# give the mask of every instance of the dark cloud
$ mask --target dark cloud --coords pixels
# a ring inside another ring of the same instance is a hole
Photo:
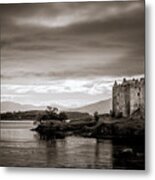
[[[76,79],[81,78],[89,79],[95,77],[132,76],[144,74],[144,15],[144,1],[119,1],[117,2],[65,3],[24,4],[12,4],[0,5],[1,19],[1,77],[4,84],[29,84],[46,82],[52,80]]]

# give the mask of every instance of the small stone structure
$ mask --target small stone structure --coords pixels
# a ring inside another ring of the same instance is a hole
[[[126,80],[125,77],[122,83],[123,84],[117,84],[116,80],[113,87],[113,97],[112,101],[113,105],[113,114],[115,117],[124,116],[122,117],[127,117],[131,115],[134,112],[139,109],[144,109],[144,99],[145,91],[144,93],[145,87],[145,79],[143,78],[139,79],[141,80],[134,79],[130,80]]]

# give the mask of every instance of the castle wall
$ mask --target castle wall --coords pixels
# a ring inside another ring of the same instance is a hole
[[[130,110],[131,108],[130,114],[132,114],[135,110],[139,109],[144,108],[144,94],[145,96],[144,89],[144,83],[145,83],[144,79],[139,80],[141,81],[136,80],[131,84],[130,89]]]
[[[143,79],[141,79],[140,84],[140,102],[141,108],[143,108],[144,110],[145,104],[145,80]]]
[[[120,112],[121,114],[120,100],[121,99],[120,96],[121,87],[119,86],[115,87],[113,89],[113,111],[115,114],[115,116],[119,116]]]
[[[129,96],[130,98],[129,93],[130,95],[129,90],[129,89],[127,85],[123,86],[125,85],[118,85],[120,86],[115,86],[113,89],[113,111],[116,117],[121,116],[121,115],[124,116],[128,116],[129,110],[130,112],[129,101]]]
[[[125,78],[123,82],[124,83],[117,85],[117,83],[116,81],[113,87],[113,112],[116,117],[121,116],[126,117],[130,115],[136,110],[140,108],[144,108],[144,86],[145,80],[143,79],[139,80],[141,81],[135,80],[126,81]]]
[[[140,104],[140,92],[139,87],[133,86],[135,87],[131,87],[130,90],[130,114],[132,114],[135,110],[139,108]]]
[[[124,91],[125,95],[125,101],[124,112],[123,116],[126,117],[130,114],[130,88],[129,84],[126,84],[125,87]]]

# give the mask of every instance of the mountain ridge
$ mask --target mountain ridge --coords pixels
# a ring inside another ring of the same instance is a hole
[[[74,112],[72,111],[81,112],[86,112],[90,114],[92,114],[96,111],[98,111],[99,114],[108,113],[110,113],[109,112],[111,108],[111,99],[107,99],[107,100],[100,101],[90,104],[76,108],[68,108],[58,105],[50,105],[56,107],[61,111],[69,111]],[[47,106],[37,106],[29,104],[22,104],[10,101],[5,101],[1,102],[1,113],[18,111],[22,111],[37,110],[45,110]]]
[[[79,107],[71,110],[75,110],[79,112],[89,112],[87,113],[92,114],[96,111],[100,114],[109,113],[112,107],[112,99],[108,99],[100,101],[84,106],[80,107]]]

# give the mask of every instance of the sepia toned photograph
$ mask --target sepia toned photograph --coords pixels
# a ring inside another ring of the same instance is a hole
[[[0,142],[0,166],[5,167],[22,167],[55,168],[99,169],[103,170],[107,169],[124,170],[145,170],[145,0],[127,0],[125,1],[61,2],[36,3],[0,4],[0,13],[1,17],[0,26],[0,46],[1,83]]]

